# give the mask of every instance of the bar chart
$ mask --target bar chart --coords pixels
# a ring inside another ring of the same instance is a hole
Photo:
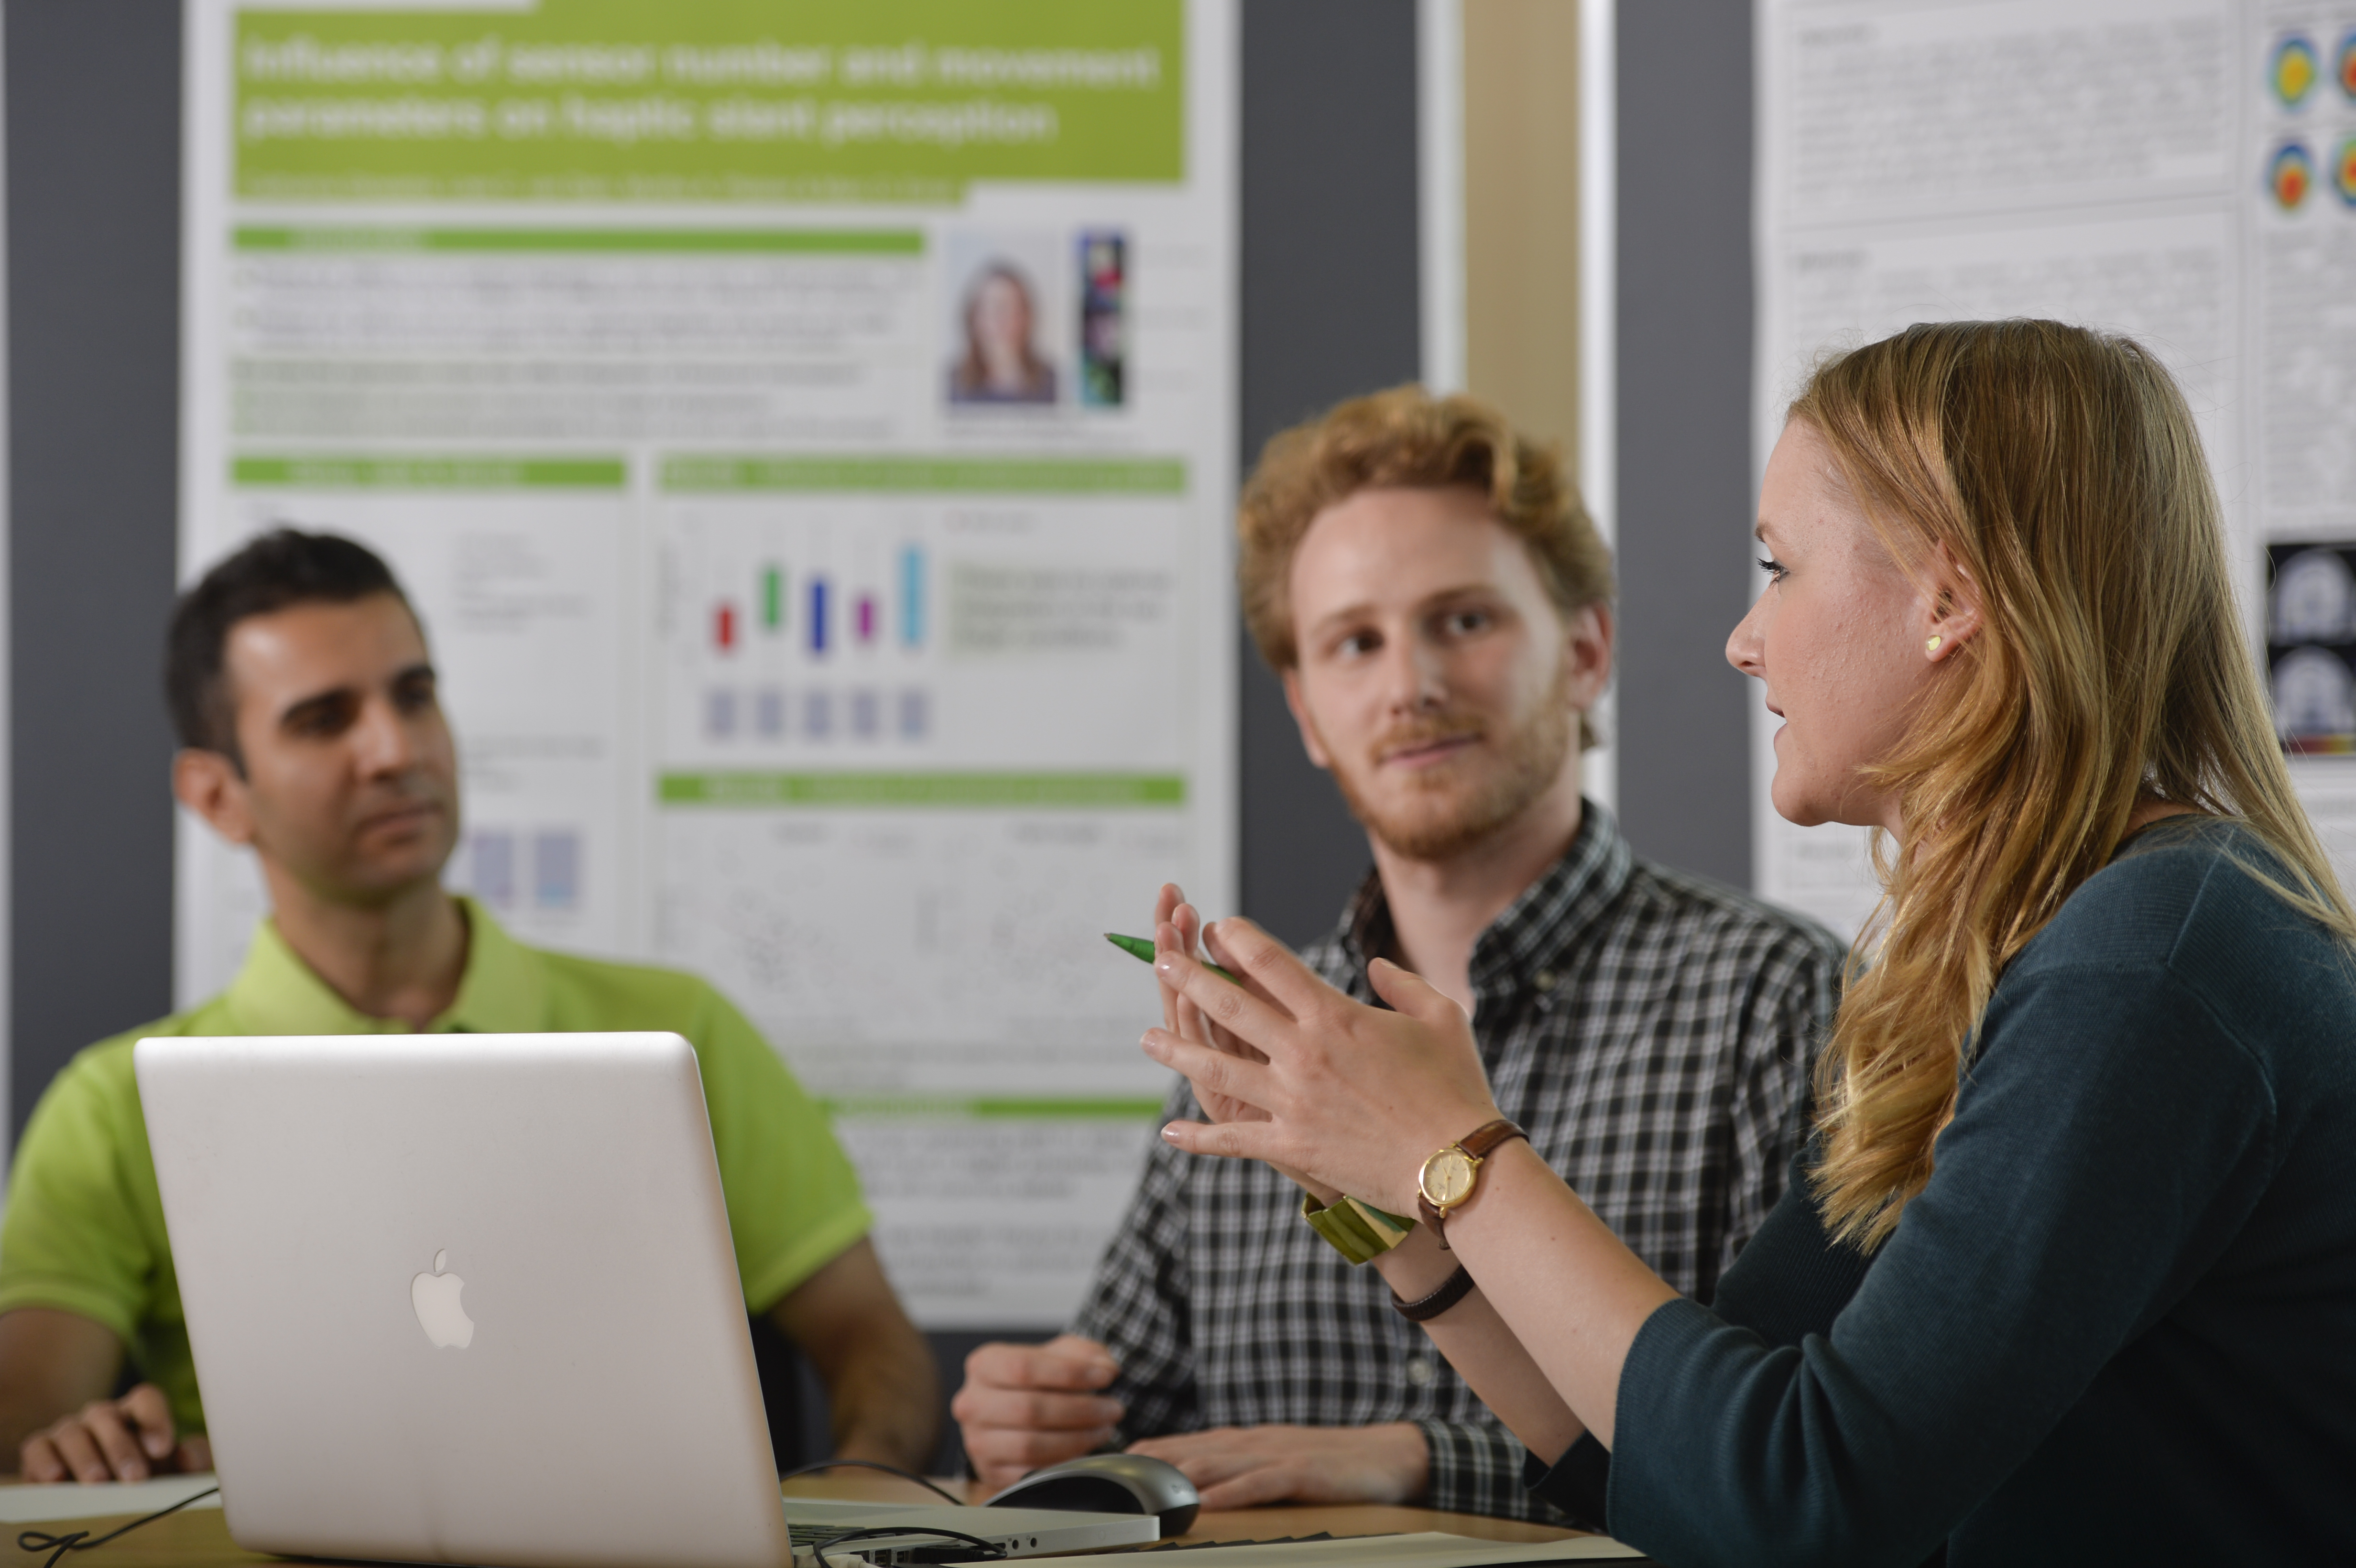
[[[676,718],[692,720],[693,740],[733,753],[798,748],[891,747],[922,743],[931,736],[936,704],[930,684],[927,601],[932,590],[932,551],[924,540],[908,538],[905,519],[876,525],[833,517],[751,521],[701,517],[675,533],[668,569],[680,590],[691,597],[701,636],[675,641]]]

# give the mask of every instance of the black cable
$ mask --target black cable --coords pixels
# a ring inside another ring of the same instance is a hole
[[[876,1470],[923,1486],[954,1506],[966,1507],[966,1502],[926,1478],[889,1464],[853,1458],[837,1458],[801,1466],[780,1474],[780,1482],[837,1467],[855,1467]]]
[[[88,1551],[112,1541],[132,1531],[166,1517],[205,1498],[216,1495],[220,1488],[217,1486],[193,1493],[166,1508],[122,1525],[104,1535],[91,1540],[88,1531],[75,1531],[63,1536],[52,1536],[46,1532],[28,1530],[20,1532],[16,1539],[19,1549],[27,1552],[50,1552],[42,1568],[53,1568],[69,1552]]]
[[[829,1546],[839,1547],[857,1539],[893,1538],[915,1535],[936,1537],[959,1541],[979,1548],[989,1561],[1002,1560],[1008,1555],[1004,1548],[985,1539],[957,1531],[932,1527],[904,1526],[872,1527],[848,1531],[822,1543],[813,1543],[812,1550],[819,1568],[836,1568],[826,1554]]]

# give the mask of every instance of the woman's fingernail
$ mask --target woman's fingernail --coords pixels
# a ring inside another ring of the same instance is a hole
[[[1173,1123],[1165,1125],[1162,1130],[1162,1136],[1164,1140],[1174,1144],[1178,1141],[1177,1131],[1177,1125]]]

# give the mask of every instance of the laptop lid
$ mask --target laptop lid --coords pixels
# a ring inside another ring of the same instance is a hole
[[[134,1059],[230,1534],[247,1549],[294,1555],[564,1568],[663,1563],[685,1568],[776,1568],[790,1557],[723,1196],[693,1050],[673,1034],[443,1035],[145,1039]]]

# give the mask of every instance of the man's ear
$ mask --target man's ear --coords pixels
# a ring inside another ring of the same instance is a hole
[[[226,842],[247,847],[254,841],[254,828],[247,784],[229,757],[215,751],[188,747],[175,753],[172,774],[173,793],[180,804],[203,818]]]
[[[1616,624],[1610,604],[1600,602],[1583,606],[1564,617],[1564,655],[1568,693],[1572,707],[1582,714],[1592,709],[1608,686],[1613,667]]]
[[[1331,771],[1331,758],[1323,744],[1301,691],[1298,667],[1286,668],[1280,676],[1288,707],[1296,721],[1305,751],[1312,763],[1322,770]]]

